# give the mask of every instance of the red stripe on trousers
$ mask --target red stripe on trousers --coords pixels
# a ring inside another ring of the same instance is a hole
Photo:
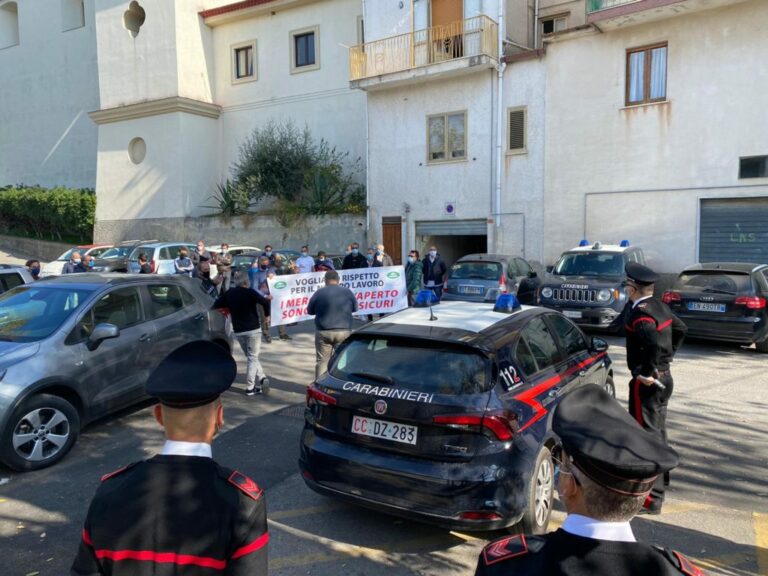
[[[664,322],[657,327],[657,331],[660,332],[665,328],[671,324],[672,324],[672,319],[671,319]]]
[[[269,533],[265,533],[251,543],[236,550],[231,557],[232,560],[234,560],[245,555],[252,553],[262,548],[268,543],[269,539]]]
[[[103,550],[95,550],[96,557],[100,559],[107,559],[115,561],[133,560],[160,563],[170,563],[180,565],[191,565],[218,570],[224,570],[226,567],[226,561],[208,557],[180,554],[169,552],[165,553],[146,550]]]
[[[633,383],[635,384],[634,396],[635,406],[635,417],[639,424],[644,427],[644,422],[642,414],[642,410],[640,394],[640,388],[641,384],[638,379],[634,379]]]

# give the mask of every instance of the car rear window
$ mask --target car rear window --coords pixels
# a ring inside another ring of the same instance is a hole
[[[492,389],[491,364],[488,358],[471,349],[438,342],[380,337],[372,338],[356,338],[347,342],[336,358],[329,372],[338,379],[400,387],[432,394],[457,395],[482,393]]]
[[[752,288],[751,280],[749,274],[745,273],[714,271],[695,271],[697,272],[682,273],[678,278],[675,283],[674,289],[685,291],[697,291],[714,293],[735,294],[746,292],[751,292]]]
[[[0,276],[0,291],[6,291],[21,285],[24,284],[24,280],[20,273],[7,273]]]
[[[581,252],[577,253],[565,253],[558,262],[554,269],[554,274],[566,276],[576,276],[580,275],[587,276],[620,275],[624,275],[624,259],[620,253],[592,252]]]
[[[502,265],[498,262],[488,262],[484,261],[480,262],[468,261],[455,263],[450,269],[449,278],[458,280],[467,279],[492,280],[498,281],[502,273]]]
[[[138,258],[141,253],[145,253],[149,261],[154,260],[154,248],[143,246],[139,246],[134,248],[130,255],[129,260],[132,261],[138,261]]]

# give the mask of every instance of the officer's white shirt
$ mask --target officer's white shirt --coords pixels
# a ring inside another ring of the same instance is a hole
[[[190,442],[166,440],[161,453],[163,455],[193,456],[209,458],[212,458],[212,452],[211,445],[206,443]]]
[[[632,529],[629,522],[606,522],[583,516],[576,514],[569,514],[566,518],[562,526],[563,530],[571,534],[588,538],[611,541],[628,542],[636,542]]]
[[[643,297],[633,302],[633,304],[632,309],[633,309],[641,302],[645,300],[649,299],[653,297],[652,295],[648,295],[648,296]]]

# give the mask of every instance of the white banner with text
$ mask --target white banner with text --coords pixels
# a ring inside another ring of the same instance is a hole
[[[350,289],[355,295],[358,301],[358,311],[356,315],[380,314],[396,312],[407,307],[407,298],[404,266],[393,266],[345,270],[339,270],[340,284]],[[278,276],[268,279],[269,291],[273,298],[271,302],[271,322],[273,326],[309,320],[315,318],[307,313],[307,308],[310,298],[325,285],[325,272],[310,273]]]

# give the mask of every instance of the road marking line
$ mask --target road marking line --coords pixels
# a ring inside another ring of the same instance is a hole
[[[755,541],[757,560],[758,574],[768,574],[768,514],[753,512],[753,526],[755,534]]]
[[[281,520],[315,514],[324,513],[341,509],[342,505],[335,505],[325,504],[327,505],[322,505],[297,509],[285,510],[277,511],[268,513],[268,519]]]
[[[738,568],[740,565],[750,563],[754,558],[748,553],[733,553],[710,557],[691,557],[691,559],[697,567],[712,570],[727,570],[729,574],[731,569]],[[760,571],[757,573],[761,574],[764,573]]]

